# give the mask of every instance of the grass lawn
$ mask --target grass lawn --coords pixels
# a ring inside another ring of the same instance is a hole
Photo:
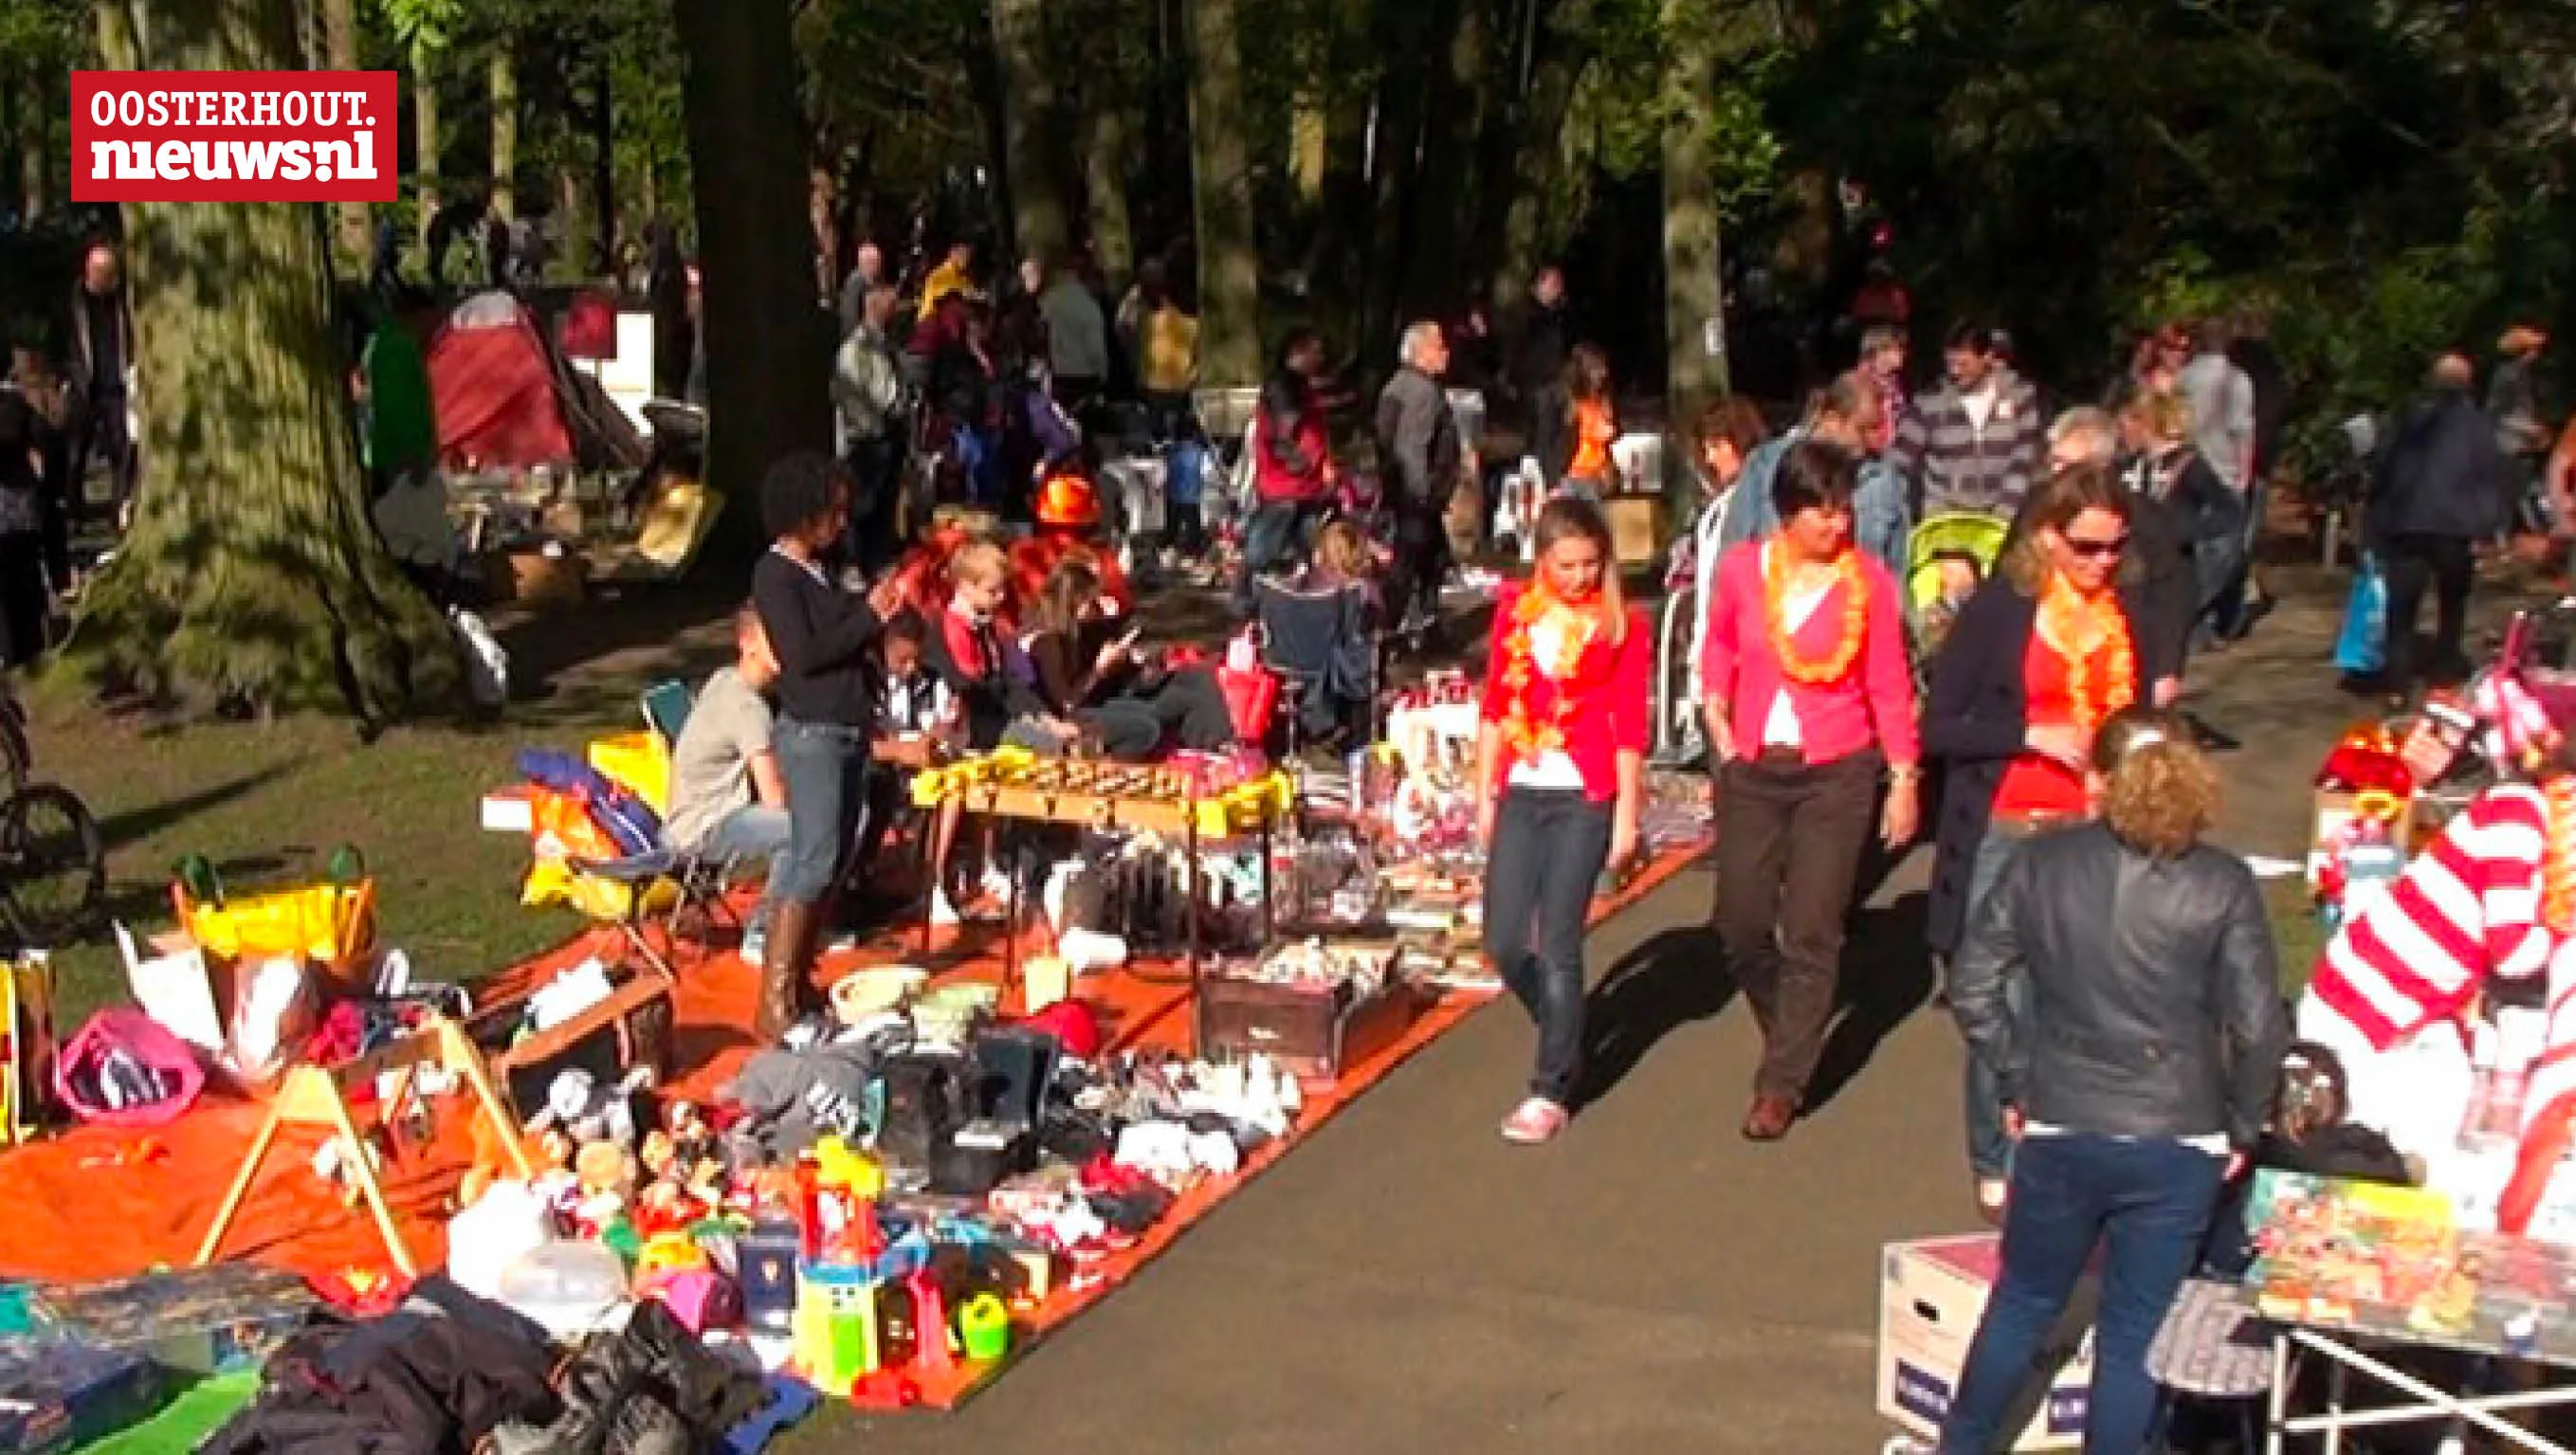
[[[556,617],[494,623],[512,653],[514,690],[531,693],[496,724],[433,723],[396,728],[365,745],[348,721],[318,717],[176,725],[108,714],[70,683],[42,682],[29,696],[37,779],[62,783],[82,796],[100,822],[109,850],[111,914],[141,933],[173,924],[167,889],[173,864],[189,852],[207,855],[233,891],[300,883],[318,875],[337,845],[355,845],[377,878],[384,942],[407,950],[418,978],[468,982],[569,938],[582,922],[566,910],[522,908],[517,893],[529,859],[525,835],[482,832],[477,803],[484,790],[516,781],[515,753],[533,745],[578,751],[589,736],[637,728],[636,695],[647,682],[676,674],[696,681],[729,650],[722,624],[731,596],[700,588],[641,593]],[[125,989],[112,935],[103,924],[94,936],[56,951],[65,1032]]]

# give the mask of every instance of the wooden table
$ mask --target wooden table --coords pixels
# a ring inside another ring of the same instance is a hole
[[[1272,838],[1280,804],[1276,797],[1239,790],[1215,797],[1127,794],[1054,786],[1004,770],[987,776],[967,775],[928,783],[928,798],[916,795],[916,803],[956,803],[964,812],[1025,823],[1067,825],[1101,832],[1142,831],[1180,839],[1186,863],[1186,975],[1196,1001],[1202,973],[1201,896],[1204,878],[1199,857],[1203,839],[1250,832],[1259,838],[1264,940],[1273,930]],[[1006,989],[1017,976],[1017,923],[1021,906],[1020,876],[1010,875],[1004,979]],[[932,927],[926,906],[921,933],[927,954]],[[928,865],[935,889],[945,865]]]

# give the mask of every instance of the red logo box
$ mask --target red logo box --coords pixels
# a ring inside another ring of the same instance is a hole
[[[195,72],[75,71],[70,86],[72,197],[75,202],[388,202],[397,199],[397,72]]]

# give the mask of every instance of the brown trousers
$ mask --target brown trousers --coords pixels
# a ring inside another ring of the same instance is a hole
[[[1754,1082],[1756,1094],[1802,1097],[1821,1054],[1837,997],[1839,964],[1855,877],[1876,813],[1882,758],[1873,748],[1812,766],[1781,750],[1727,762],[1721,773],[1717,799],[1717,925],[1735,981],[1752,1007],[1764,1035],[1764,1054]]]

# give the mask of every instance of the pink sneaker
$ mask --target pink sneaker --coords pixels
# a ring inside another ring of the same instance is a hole
[[[1499,1130],[1503,1139],[1516,1145],[1539,1145],[1552,1140],[1562,1132],[1570,1121],[1570,1114],[1564,1106],[1542,1097],[1532,1096],[1523,1100],[1501,1124]]]

